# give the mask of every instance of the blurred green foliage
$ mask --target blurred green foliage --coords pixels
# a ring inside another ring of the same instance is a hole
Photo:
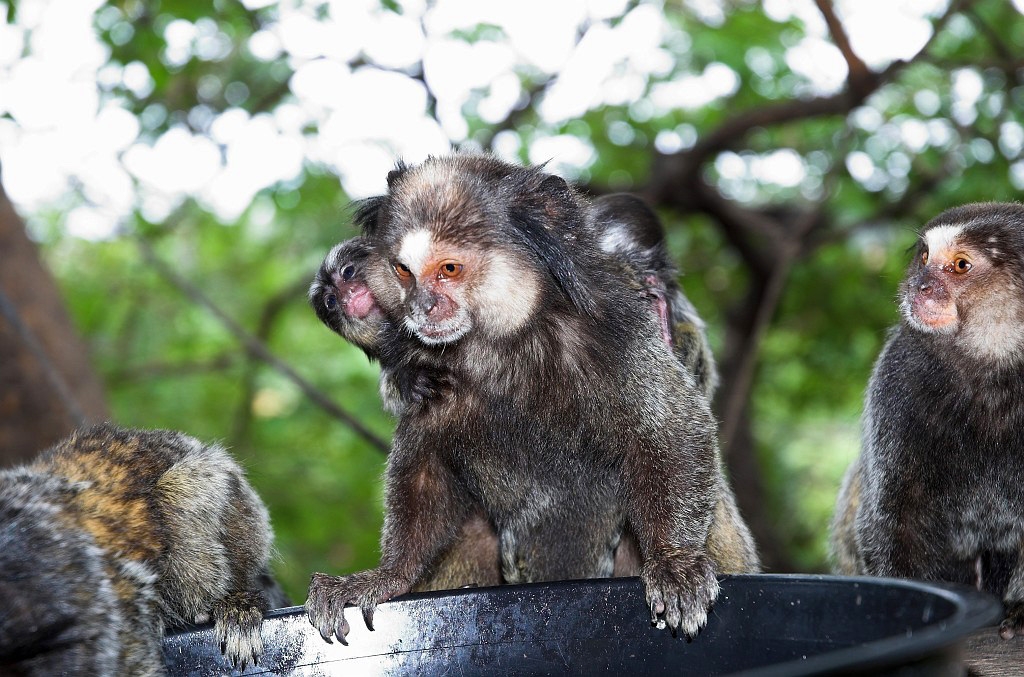
[[[305,302],[305,288],[330,245],[352,235],[349,200],[328,170],[309,161],[299,180],[262,191],[236,222],[223,224],[196,202],[186,202],[164,223],[149,223],[137,212],[119,237],[97,243],[76,239],[62,232],[62,209],[30,215],[31,224],[105,379],[112,408],[121,424],[180,429],[231,446],[270,508],[281,556],[275,568],[289,593],[300,603],[311,571],[343,572],[372,566],[377,562],[385,455],[305,398],[289,380],[249,356],[218,320],[151,268],[140,253],[137,238],[146,238],[159,256],[319,388],[386,439],[394,423],[381,411],[376,391],[377,367],[319,323]],[[799,185],[782,186],[753,177],[729,178],[709,164],[703,177],[746,206],[806,205],[828,193],[829,242],[796,261],[778,312],[761,345],[751,412],[771,513],[798,567],[811,572],[827,568],[825,533],[841,474],[856,452],[861,396],[888,326],[897,320],[893,300],[916,225],[949,205],[976,200],[1013,198],[1017,192],[1010,179],[1021,148],[1006,148],[1005,124],[1019,125],[1024,96],[1016,70],[1002,68],[1000,45],[1019,45],[1024,38],[1021,16],[1009,3],[992,0],[973,3],[969,14],[957,14],[921,58],[850,115],[811,117],[789,125],[759,128],[734,148],[745,161],[783,147],[797,152],[808,175]],[[662,8],[673,30],[663,38],[673,67],[651,78],[648,87],[724,64],[739,78],[735,93],[694,109],[654,113],[643,101],[594,108],[574,121],[547,123],[529,106],[509,127],[526,151],[537,138],[559,133],[580,137],[594,149],[594,161],[578,177],[593,186],[643,188],[650,176],[658,133],[673,130],[689,145],[737,112],[812,96],[808,82],[788,65],[786,52],[806,31],[797,18],[776,22],[755,2],[728,2],[721,23],[700,14],[688,2],[671,2]],[[153,78],[153,90],[141,97],[119,85],[104,92],[141,117],[143,138],[154,139],[171,126],[187,124],[201,134],[203,115],[236,106],[258,113],[290,99],[288,57],[258,61],[244,47],[249,36],[277,17],[276,4],[253,12],[231,0],[203,4],[172,0],[155,3],[121,0],[98,9],[95,24],[115,63],[142,62]],[[750,280],[743,262],[709,218],[664,212],[671,248],[683,271],[682,286],[707,321],[715,351],[722,351],[728,309],[735,307]],[[174,18],[211,24],[230,46],[223,56],[167,65],[163,29]],[[974,121],[954,120],[954,73],[965,67],[979,74],[983,87]],[[471,138],[486,143],[501,126],[481,117],[476,96],[463,107]],[[945,138],[912,149],[898,131],[906,121],[939,127]],[[882,178],[871,186],[843,169],[847,153],[865,153]],[[883,215],[922,177],[934,177],[934,185],[894,219]],[[454,35],[468,42],[503,39],[502,27],[486,26]],[[525,66],[517,71],[526,88],[543,87],[544,76]]]

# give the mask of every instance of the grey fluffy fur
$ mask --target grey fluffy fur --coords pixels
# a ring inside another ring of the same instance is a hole
[[[267,573],[272,538],[266,509],[245,479],[242,470],[223,449],[176,432],[127,430],[105,425],[79,431],[44,453],[28,466],[0,472],[0,666],[2,674],[119,676],[164,675],[162,637],[167,628],[212,620],[230,662],[243,665],[255,661],[263,650],[260,629],[265,610],[287,603]]]

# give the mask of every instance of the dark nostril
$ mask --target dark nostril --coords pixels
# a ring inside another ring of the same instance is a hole
[[[919,291],[926,294],[930,293],[932,290],[932,284],[927,282],[919,284]]]

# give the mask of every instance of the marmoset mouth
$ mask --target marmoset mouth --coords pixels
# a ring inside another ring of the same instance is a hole
[[[958,315],[954,307],[947,303],[941,303],[933,299],[915,300],[913,307],[914,318],[925,328],[939,331],[953,329],[958,321]]]
[[[450,321],[442,323],[426,323],[418,324],[410,323],[410,328],[420,340],[429,345],[437,345],[451,343],[463,337],[470,330],[470,325],[462,322],[454,322]]]
[[[361,319],[367,317],[376,307],[376,303],[374,298],[368,287],[364,286],[360,286],[352,289],[345,300],[345,310],[347,315]]]

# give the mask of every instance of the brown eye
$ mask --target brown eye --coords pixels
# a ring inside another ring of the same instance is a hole
[[[394,265],[394,269],[397,275],[400,279],[405,280],[411,277],[411,272],[409,268],[405,264],[396,263]]]
[[[953,268],[954,272],[959,273],[966,273],[972,268],[972,264],[966,259],[961,257],[957,257],[953,262]]]
[[[440,277],[451,279],[459,277],[463,270],[463,264],[457,262],[450,261],[440,264],[438,272]]]

